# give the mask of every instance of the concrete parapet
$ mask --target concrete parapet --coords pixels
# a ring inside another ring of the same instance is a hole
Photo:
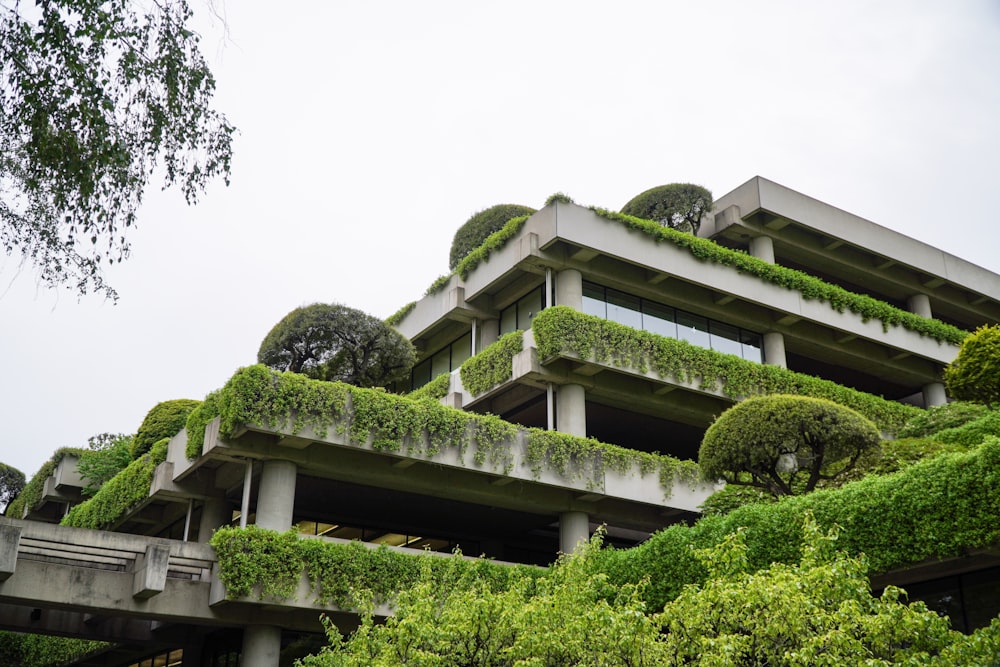
[[[14,574],[15,571],[22,530],[21,526],[7,525],[0,525],[0,582],[4,581]]]
[[[168,570],[170,550],[166,545],[148,545],[146,551],[136,558],[133,574],[133,598],[146,599],[162,592],[165,587]]]

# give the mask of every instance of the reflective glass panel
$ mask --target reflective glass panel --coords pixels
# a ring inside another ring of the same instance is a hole
[[[677,318],[678,338],[701,347],[710,348],[710,337],[708,331],[708,319],[681,311],[677,311]]]
[[[677,338],[677,329],[675,319],[674,309],[657,303],[646,301],[642,301],[642,328],[652,333],[673,338]]]
[[[513,305],[501,311],[500,324],[500,335],[501,335],[517,330],[517,312],[516,305]]]
[[[642,328],[642,319],[640,309],[640,298],[623,293],[616,290],[608,289],[606,293],[607,295],[607,319],[628,326],[638,329]]]
[[[583,312],[587,314],[603,318],[607,318],[607,312],[604,292],[604,288],[594,284],[585,281],[583,284]]]
[[[739,330],[737,327],[720,323],[715,321],[711,321],[709,326],[711,342],[711,348],[716,351],[742,357],[742,346],[739,339]]]
[[[472,337],[470,332],[457,340],[451,345],[451,371],[459,368],[471,355],[471,345]]]
[[[531,321],[541,310],[543,305],[542,299],[544,288],[540,287],[518,301],[517,306],[517,328],[523,330],[530,329]]]
[[[741,338],[742,356],[745,359],[759,363],[763,363],[762,340],[762,335],[751,332],[741,330],[740,334]]]

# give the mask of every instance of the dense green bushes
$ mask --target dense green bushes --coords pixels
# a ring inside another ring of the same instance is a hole
[[[110,643],[98,641],[36,634],[0,631],[0,667],[54,667],[72,663],[83,657],[111,647]]]
[[[170,439],[185,427],[187,416],[201,401],[186,399],[176,399],[158,403],[147,414],[132,440],[131,457],[134,460],[151,449],[153,444],[164,438]]]
[[[526,206],[511,204],[499,204],[474,214],[455,233],[449,256],[449,268],[454,270],[463,259],[471,252],[482,245],[488,237],[502,228],[509,220],[519,217],[528,217],[537,210]]]
[[[41,499],[46,479],[54,473],[56,468],[65,456],[70,455],[79,457],[87,451],[79,448],[60,448],[44,463],[14,500],[9,503],[5,511],[6,516],[20,519],[23,515],[26,508],[30,510],[36,506]]]
[[[910,419],[896,434],[901,438],[919,438],[931,435],[944,429],[957,427],[983,416],[989,411],[985,405],[961,401],[956,401],[939,406],[935,406],[920,412]]]
[[[482,393],[500,383],[512,379],[512,360],[515,355],[523,350],[523,331],[517,330],[506,334],[494,343],[464,362],[460,370],[460,375],[464,388],[474,396]]]
[[[685,232],[697,235],[703,216],[712,209],[713,196],[709,190],[701,186],[683,183],[674,183],[648,189],[631,199],[622,209],[622,214],[656,222],[662,225]]]
[[[944,376],[949,392],[955,399],[980,403],[990,406],[1000,403],[1000,325],[981,327],[964,339],[958,354],[945,370]]]
[[[598,362],[607,362],[645,372],[651,370],[664,379],[673,378],[680,382],[691,382],[706,390],[720,390],[735,400],[761,394],[792,394],[830,400],[860,412],[883,430],[893,432],[922,411],[917,408],[890,401],[825,380],[791,371],[780,367],[760,364],[692,345],[684,341],[665,337],[578,312],[563,305],[542,310],[535,318],[532,325],[539,355],[542,359],[565,353],[574,354],[584,359],[595,357]]]

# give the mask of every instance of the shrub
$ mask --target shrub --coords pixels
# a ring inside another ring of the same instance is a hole
[[[176,399],[158,403],[148,412],[133,439],[131,449],[131,458],[134,460],[149,450],[153,444],[164,438],[171,438],[184,428],[188,417],[192,410],[199,405],[200,401],[189,399]]]
[[[964,339],[957,356],[945,370],[944,376],[950,395],[959,400],[965,400],[992,406],[1000,401],[1000,325],[982,326]]]
[[[983,416],[989,409],[985,406],[980,404],[962,401],[954,401],[941,406],[932,407],[910,419],[897,433],[898,438],[918,438],[930,436],[941,430],[957,427]]]
[[[641,193],[629,201],[621,210],[623,214],[657,222],[662,225],[697,235],[702,218],[712,207],[712,193],[704,187],[692,184],[674,183],[652,188]]]
[[[450,252],[449,263],[449,268],[453,270],[457,267],[460,261],[473,250],[483,244],[487,237],[498,231],[510,220],[517,217],[529,216],[537,211],[533,208],[514,204],[499,204],[479,212],[470,217],[455,233]]]

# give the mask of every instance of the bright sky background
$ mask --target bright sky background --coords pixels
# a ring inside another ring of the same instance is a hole
[[[37,287],[33,269],[0,255],[0,413],[4,426],[0,458],[31,476],[59,446],[85,446],[88,437],[101,432],[134,432],[151,406],[164,399],[201,398],[255,359],[260,340],[281,317],[300,304],[337,301],[384,318],[417,297],[446,269],[453,232],[474,212],[501,202],[541,207],[548,195],[561,190],[580,203],[616,209],[648,187],[673,182],[698,182],[721,196],[757,174],[1000,272],[1000,4],[993,0],[700,1],[310,2],[274,3],[231,1],[222,6],[229,38],[201,0],[191,0],[218,83],[218,105],[238,127],[231,187],[214,186],[197,207],[186,207],[180,194],[151,188],[132,237],[132,258],[107,275],[120,294],[120,303]]]

